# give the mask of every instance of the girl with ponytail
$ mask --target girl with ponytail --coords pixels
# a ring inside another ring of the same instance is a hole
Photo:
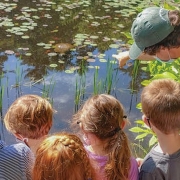
[[[131,152],[128,143],[128,139],[123,129],[127,122],[127,117],[124,113],[124,110],[122,105],[117,99],[110,95],[104,94],[93,96],[87,100],[80,110],[73,116],[73,126],[78,124],[80,128],[80,133],[84,140],[84,145],[86,150],[89,155],[90,161],[93,167],[95,172],[95,176],[96,180],[138,180],[138,167],[137,163],[135,159],[131,157]]]

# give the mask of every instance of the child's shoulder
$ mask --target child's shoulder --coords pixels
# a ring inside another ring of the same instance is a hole
[[[32,155],[33,157],[33,154],[29,147],[25,144],[23,143],[19,143],[10,145],[6,145],[5,142],[1,141],[0,142],[1,154],[7,154],[19,157],[22,156],[20,157],[24,156],[28,155],[28,156]]]

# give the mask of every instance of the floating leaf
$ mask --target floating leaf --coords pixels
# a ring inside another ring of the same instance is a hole
[[[33,55],[31,54],[33,53],[27,53],[24,55],[29,56]]]
[[[107,60],[105,59],[99,59],[100,62],[107,62]]]
[[[6,50],[5,53],[6,54],[10,55],[14,54],[14,51],[10,50]]]
[[[90,36],[91,39],[98,39],[100,37],[96,36]]]
[[[93,66],[88,66],[88,68],[93,69],[95,67]]]
[[[62,64],[66,63],[65,62],[61,60],[57,61]]]
[[[40,42],[42,43],[37,43],[38,46],[45,46],[45,43],[44,43]]]
[[[65,73],[71,74],[75,72],[72,70],[65,70]]]
[[[85,61],[89,62],[95,62],[95,60],[96,59],[90,58]]]
[[[54,52],[50,52],[52,53],[48,53],[48,56],[56,56],[58,54]]]
[[[117,44],[112,44],[108,47],[113,48],[119,48],[119,45]]]
[[[57,64],[50,64],[49,66],[54,68],[58,66]]]
[[[23,36],[20,38],[25,39],[29,39],[31,37],[27,36]]]

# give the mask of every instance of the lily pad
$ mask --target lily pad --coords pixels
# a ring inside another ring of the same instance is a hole
[[[29,56],[33,55],[31,54],[33,53],[27,53],[24,55]]]
[[[50,64],[49,66],[54,68],[58,66],[57,64]]]
[[[23,36],[20,38],[25,39],[29,39],[31,37],[27,36]]]
[[[5,53],[6,54],[10,55],[14,54],[14,51],[10,50],[6,50]]]
[[[107,62],[107,60],[105,59],[99,59],[100,62]]]
[[[71,74],[74,73],[74,70],[65,70],[65,73]]]
[[[54,52],[50,52],[52,53],[48,53],[48,56],[56,56],[58,54]]]

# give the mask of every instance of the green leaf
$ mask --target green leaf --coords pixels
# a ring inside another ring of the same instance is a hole
[[[152,81],[150,80],[145,80],[140,83],[145,86],[146,86]]]
[[[144,121],[142,120],[136,120],[135,123],[140,124],[144,124]]]
[[[142,108],[141,102],[140,104],[139,102],[136,106],[136,108],[141,110]]]
[[[164,4],[164,8],[170,10],[175,10],[176,9],[175,6],[172,6],[166,2]]]
[[[148,133],[143,133],[141,134],[137,136],[136,136],[135,140],[142,139],[148,135]]]
[[[153,146],[156,142],[157,144],[157,138],[153,135],[149,141],[149,147]]]
[[[124,34],[127,38],[132,39],[131,33],[129,32],[122,32],[122,34]]]
[[[155,80],[153,79],[162,79],[166,78],[173,79],[174,80],[178,78],[173,74],[169,72],[165,72],[161,74],[157,74],[151,79]]]
[[[49,66],[54,68],[58,66],[57,64],[50,64]]]
[[[65,73],[70,74],[74,73],[74,71],[72,70],[65,70]]]
[[[141,132],[146,132],[147,134],[148,130],[143,129],[139,127],[134,127],[130,129],[128,129],[132,132],[138,133]]]

